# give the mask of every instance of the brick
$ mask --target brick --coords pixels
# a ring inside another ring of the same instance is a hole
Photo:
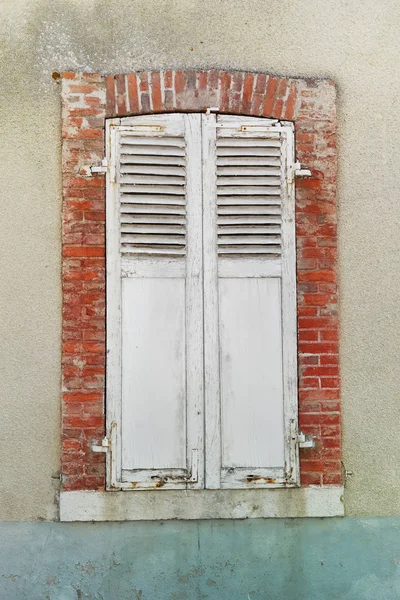
[[[301,342],[299,345],[299,350],[300,352],[316,354],[328,354],[332,353],[332,354],[337,352],[337,345],[332,343],[332,344],[324,342],[312,343],[314,342]]]
[[[150,99],[150,97],[148,93],[141,93],[140,97],[141,111],[141,112],[146,113],[150,112],[151,108]]]
[[[164,72],[164,88],[167,89],[172,89],[173,87],[173,74],[171,70],[168,70]]]
[[[335,413],[327,413],[325,414],[321,414],[320,417],[320,423],[324,425],[339,424],[340,424],[340,415]]]
[[[298,277],[299,281],[328,282],[336,282],[336,272],[333,270],[320,270],[316,269],[309,273],[299,273]]]
[[[125,75],[116,75],[115,79],[116,83],[117,99],[117,115],[125,115],[127,112],[127,97],[125,79]]]
[[[340,436],[335,436],[337,437],[325,437],[323,440],[323,444],[324,448],[340,448],[341,446],[341,440]]]
[[[288,97],[285,106],[284,119],[288,120],[292,120],[295,115],[295,110],[297,95],[297,84],[293,80],[290,84],[290,89]]]
[[[312,472],[310,473],[324,472],[324,464],[322,461],[312,460],[307,460],[303,459],[301,462],[301,467],[303,472]]]
[[[221,91],[220,108],[221,112],[227,112],[229,108],[229,93],[231,82],[231,75],[226,72],[221,72]]]
[[[242,92],[243,78],[243,74],[235,72],[232,76],[230,95],[229,110],[234,113],[239,113],[240,111],[241,96]]]
[[[315,293],[311,294],[304,294],[304,303],[310,306],[324,306],[328,304],[331,300],[331,299],[330,295],[326,294],[322,294]]]
[[[307,377],[328,377],[333,376],[333,377],[338,375],[338,367],[308,366],[303,370],[302,376]]]
[[[103,256],[105,253],[105,248],[101,247],[87,246],[88,247],[80,246],[65,246],[63,249],[63,256],[77,256],[81,257],[88,256]]]
[[[241,112],[244,114],[249,114],[252,102],[253,89],[254,79],[254,75],[251,73],[247,73],[244,78],[243,89],[243,93],[241,105]]]
[[[154,71],[151,75],[152,100],[152,105],[153,111],[158,112],[162,112],[162,108],[161,87],[160,74]]]
[[[300,387],[303,389],[318,388],[320,387],[320,380],[316,377],[303,377],[300,383]]]
[[[207,76],[207,88],[212,91],[214,91],[218,90],[219,82],[219,71],[215,70],[209,70]]]
[[[256,77],[256,82],[254,92],[256,94],[264,94],[267,80],[267,75],[264,73],[258,73]]]
[[[339,362],[338,357],[339,356],[335,355],[331,354],[332,355],[325,356],[321,356],[320,361],[321,361],[321,365],[338,365]]]
[[[89,429],[93,427],[97,427],[103,425],[104,421],[103,417],[94,416],[78,417],[75,416],[71,417],[65,416],[64,421],[65,427],[82,428]]]
[[[320,334],[320,339],[323,341],[338,341],[338,329],[328,329],[330,330],[321,331]]]
[[[139,114],[139,102],[138,91],[137,78],[135,74],[130,74],[127,76],[128,88],[128,94],[130,110],[130,114]]]
[[[337,321],[337,317],[307,317],[305,318],[299,318],[298,325],[300,329],[325,329],[330,328],[336,325]],[[332,330],[336,332],[336,329]]]
[[[79,391],[81,392],[67,392],[63,393],[63,401],[66,403],[91,403],[101,401],[103,398],[103,392],[85,392]]]
[[[319,363],[319,356],[307,355],[299,354],[298,359],[299,366],[300,365],[318,365]]]
[[[113,76],[106,76],[106,112],[108,116],[112,116],[116,114],[115,90],[115,82]]]
[[[202,71],[198,73],[198,89],[201,91],[205,91],[207,88],[207,72],[203,71]]]
[[[298,335],[298,339],[301,341],[318,341],[319,337],[318,331],[310,330],[299,330]]]
[[[175,92],[177,95],[181,94],[184,90],[185,84],[184,77],[182,71],[177,71],[176,73],[175,71],[174,82]]]
[[[320,486],[322,481],[322,475],[319,473],[307,473],[302,471],[301,474],[301,485],[306,487],[311,485],[315,485]]]
[[[273,77],[269,77],[267,87],[263,111],[263,115],[268,117],[272,117],[272,110],[274,105],[275,99],[275,95],[278,84],[278,80]]]
[[[323,474],[323,485],[342,485],[342,476],[341,472],[333,473],[328,472]]]
[[[322,377],[321,380],[321,388],[338,388],[339,386],[339,378],[329,377]]]
[[[146,72],[140,72],[139,75],[139,86],[140,92],[148,92],[149,90],[149,80],[148,73]]]

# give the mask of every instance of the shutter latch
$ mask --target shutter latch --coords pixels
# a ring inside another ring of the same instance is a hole
[[[307,438],[305,434],[301,432],[298,432],[295,437],[295,441],[299,446],[299,448],[313,448],[315,447],[315,443],[314,439],[309,437]]]
[[[219,107],[207,107],[205,112],[206,116],[210,116],[211,112],[219,112]]]
[[[93,452],[100,453],[107,453],[111,446],[111,441],[109,438],[105,437],[102,440],[101,445],[93,445],[91,448]]]
[[[101,165],[89,165],[82,167],[80,171],[83,176],[89,177],[93,176],[95,174],[106,174],[108,169],[108,162],[106,157],[102,161]]]
[[[312,173],[311,174],[311,170],[302,168],[301,164],[299,162],[295,162],[293,166],[294,170],[294,173],[296,177],[311,177]]]

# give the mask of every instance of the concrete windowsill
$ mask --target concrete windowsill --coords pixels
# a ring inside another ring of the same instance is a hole
[[[60,492],[60,520],[65,522],[78,521],[114,521],[179,519],[183,520],[202,519],[282,518],[287,517],[332,517],[344,515],[343,494],[343,487],[338,486],[283,489],[257,490],[214,490],[144,491],[110,492],[82,491]]]

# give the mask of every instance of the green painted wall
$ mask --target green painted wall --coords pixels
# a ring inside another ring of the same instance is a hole
[[[108,523],[100,524],[12,523],[0,525],[0,600],[201,600],[398,600],[400,596],[400,518],[382,518],[363,519],[282,519],[235,521]]]

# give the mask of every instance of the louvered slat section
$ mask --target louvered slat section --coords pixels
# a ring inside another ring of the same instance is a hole
[[[121,133],[119,172],[120,218],[120,251],[125,254],[148,256],[184,256],[186,252],[186,162],[185,141],[183,136],[137,136],[127,133]]]
[[[281,141],[275,138],[247,137],[218,137],[217,142],[217,195],[218,223],[218,255],[235,256],[267,255],[274,256],[281,254]]]

